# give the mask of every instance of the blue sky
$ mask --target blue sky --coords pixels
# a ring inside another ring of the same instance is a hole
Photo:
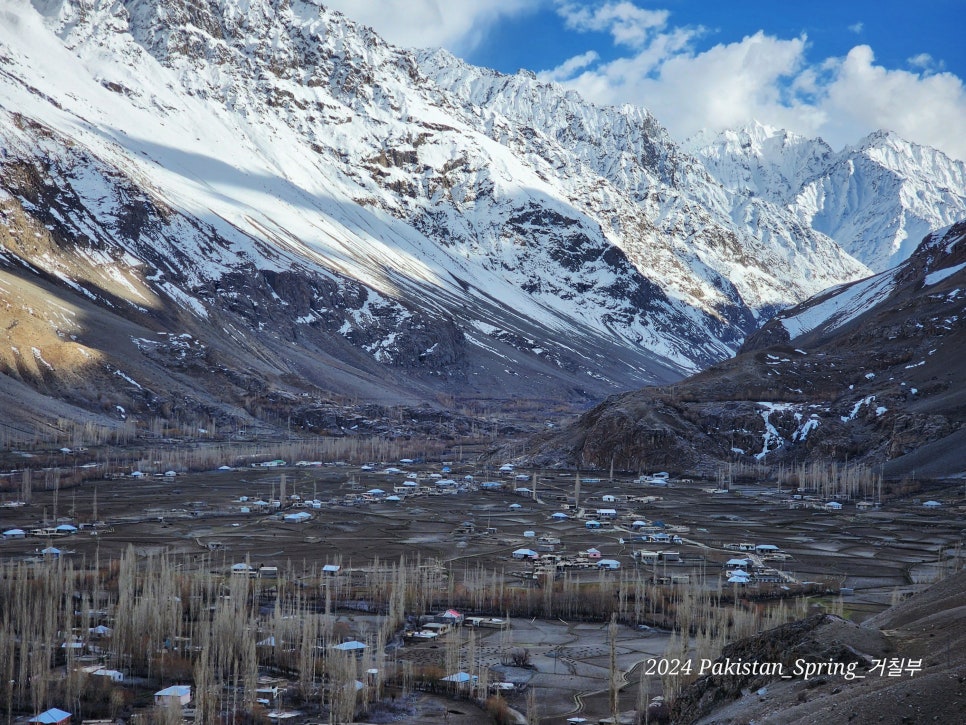
[[[704,27],[705,33],[694,41],[697,47],[704,50],[716,44],[732,42],[761,30],[780,38],[794,38],[804,35],[808,38],[808,56],[814,61],[845,55],[855,45],[870,44],[879,63],[891,68],[910,68],[908,59],[927,53],[961,78],[966,77],[966,45],[955,40],[955,27],[966,27],[966,3],[962,0],[925,0],[914,13],[909,2],[871,2],[859,0],[810,0],[804,1],[760,0],[704,1],[666,0],[662,2],[635,2],[642,9],[665,9],[669,11],[668,23],[673,26]],[[461,56],[472,63],[511,73],[522,67],[536,71],[555,67],[576,54],[575,50],[594,49],[605,59],[619,58],[620,50],[606,31],[580,33],[567,28],[555,3],[534,3],[531,11],[508,17],[490,30],[478,45],[464,50]],[[573,4],[584,9],[598,7],[606,3],[582,2]]]
[[[959,35],[966,22],[965,0],[870,1],[862,0],[720,0],[705,2],[688,0],[331,0],[327,4],[374,28],[389,41],[405,47],[444,47],[471,63],[510,73],[522,68],[573,89],[595,103],[643,105],[681,141],[702,128],[719,130],[755,120],[811,136],[821,136],[838,148],[882,127],[913,141],[939,148],[955,158],[966,159],[966,87],[966,51]]]

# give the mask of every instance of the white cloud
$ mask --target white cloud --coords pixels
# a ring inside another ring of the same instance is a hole
[[[407,48],[414,47],[425,48],[444,47],[458,54],[467,52],[479,45],[493,26],[502,19],[534,11],[541,4],[541,0],[404,0],[324,0],[326,6],[374,29],[390,43]]]
[[[925,72],[937,72],[943,70],[945,66],[944,62],[936,59],[928,53],[923,52],[911,57],[906,60],[911,67],[920,69]]]
[[[680,140],[703,128],[720,130],[757,120],[768,125],[785,128],[809,136],[820,136],[836,147],[855,142],[876,129],[890,129],[908,140],[938,148],[953,157],[966,160],[966,135],[961,134],[958,119],[966,117],[966,90],[961,79],[952,74],[935,71],[941,67],[927,53],[908,59],[915,72],[877,66],[870,46],[857,45],[843,58],[830,58],[814,64],[807,60],[808,38],[780,39],[760,31],[737,42],[722,44],[698,52],[693,43],[704,32],[699,28],[670,28],[652,18],[635,38],[641,38],[625,56],[603,63],[582,54],[539,76],[546,80],[557,80],[595,102],[606,104],[634,103],[646,107]],[[634,17],[624,2],[610,4],[594,13],[561,11],[566,21],[581,29],[611,30],[615,45],[629,47],[626,30],[614,31]]]
[[[640,47],[648,41],[654,30],[664,28],[670,14],[668,10],[648,10],[637,7],[632,3],[625,0],[618,2],[610,2],[591,10],[584,5],[571,2],[563,2],[558,7],[558,12],[565,20],[567,27],[580,31],[605,31],[611,34],[616,44],[632,47]]]
[[[551,71],[544,72],[542,76],[542,80],[557,81],[573,78],[575,74],[599,60],[599,54],[595,51],[591,50],[580,55],[571,57],[559,66]]]
[[[966,159],[966,136],[962,135],[960,119],[966,118],[966,91],[962,79],[948,72],[923,74],[901,70],[890,70],[874,63],[874,54],[870,47],[863,45],[852,49],[845,58],[836,63],[832,80],[825,88],[825,95],[819,102],[830,118],[826,131],[829,136],[839,135],[846,136],[876,128],[886,128],[918,143],[936,147],[959,159]]]
[[[688,49],[695,33],[679,29],[655,36],[650,44],[634,55],[586,69],[565,83],[594,101],[607,104],[634,103],[645,106],[678,137],[683,138],[703,128],[726,128],[768,115],[770,124],[784,110],[781,80],[795,77],[804,63],[805,39],[779,40],[760,32],[735,43],[717,45],[700,54]],[[544,76],[560,78],[565,64]]]
[[[864,23],[860,21],[848,26],[848,30],[856,35],[861,34],[864,29]]]

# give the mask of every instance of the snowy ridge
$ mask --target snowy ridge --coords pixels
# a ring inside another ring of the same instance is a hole
[[[679,151],[648,111],[635,107],[596,107],[553,84],[540,83],[528,72],[507,76],[467,65],[442,50],[421,54],[420,65],[436,82],[464,101],[467,118],[476,119],[480,131],[512,148],[566,190],[570,200],[592,199],[605,216],[597,218],[610,242],[621,247],[640,272],[651,279],[659,279],[688,304],[704,308],[734,301],[736,295],[755,310],[767,312],[784,305],[782,295],[822,289],[838,278],[861,275],[866,269],[842,254],[840,249],[774,204],[759,200],[739,199],[710,176],[700,163]],[[779,292],[773,285],[776,276],[784,276],[785,292]],[[686,245],[666,244],[667,237],[687,239]],[[783,274],[795,268],[799,273]]]
[[[807,306],[805,310],[794,314],[779,313],[777,318],[785,328],[792,339],[823,326],[833,329],[848,323],[886,299],[893,290],[895,282],[892,274],[886,273],[831,290],[823,300]]]
[[[882,304],[904,287],[912,286],[918,289],[939,284],[962,273],[966,266],[966,262],[958,262],[966,252],[966,235],[961,224],[940,229],[925,237],[912,257],[890,270],[853,283],[848,283],[831,289],[792,309],[778,313],[770,324],[777,324],[784,328],[789,341],[819,329],[831,332],[848,324]],[[948,299],[957,299],[960,290],[953,289]]]
[[[699,134],[686,144],[726,188],[755,197],[765,198],[792,211],[804,224],[835,239],[847,251],[875,271],[884,271],[909,257],[925,234],[966,218],[966,164],[946,157],[942,152],[905,141],[892,132],[878,131],[837,153],[820,139],[809,139],[778,129],[756,124],[743,128],[715,135]]]
[[[868,269],[781,200],[733,189],[672,143],[661,125],[644,109],[599,107],[524,73],[508,76],[469,66],[443,52],[408,53],[314,2],[254,0],[63,0],[11,0],[0,12],[0,160],[6,201],[54,237],[41,252],[22,239],[3,255],[50,275],[102,306],[169,318],[186,315],[278,366],[320,349],[378,379],[381,368],[404,369],[422,385],[444,379],[460,392],[485,393],[529,376],[584,394],[584,380],[596,394],[676,378],[734,354],[746,335],[774,312],[827,288],[866,276]],[[811,152],[792,139],[801,154],[781,167],[784,176]],[[293,346],[286,356],[275,352],[282,341]],[[783,182],[792,194],[798,178]]]

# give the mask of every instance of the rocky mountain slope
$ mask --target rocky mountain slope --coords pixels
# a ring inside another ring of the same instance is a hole
[[[962,670],[966,663],[963,646],[966,630],[961,626],[966,608],[966,572],[957,572],[859,625],[831,615],[815,615],[727,646],[718,662],[781,663],[792,677],[784,680],[771,676],[743,675],[708,675],[697,680],[676,699],[672,721],[707,725],[745,722],[790,724],[823,722],[880,723],[954,722],[961,719],[961,704],[966,692]],[[801,664],[795,677],[796,662],[824,664],[825,673],[812,669],[809,679],[804,678],[805,665]],[[852,669],[852,675],[828,673],[829,664]]]
[[[835,239],[844,249],[875,271],[884,271],[907,259],[925,234],[966,218],[966,165],[933,149],[908,142],[891,132],[879,131],[836,153],[822,139],[810,139],[782,130],[754,124],[716,135],[700,133],[686,144],[704,163],[709,172],[728,189],[757,198],[763,198],[789,209],[806,225]]]
[[[254,0],[12,0],[0,9],[0,269],[5,322],[0,354],[4,388],[14,401],[25,386],[48,397],[50,413],[66,402],[71,416],[205,418],[240,423],[267,416],[317,429],[315,409],[369,402],[387,406],[464,401],[483,406],[522,399],[581,405],[615,391],[674,380],[734,354],[745,337],[778,310],[869,270],[779,202],[723,187],[696,159],[682,152],[643,109],[598,107],[524,73],[509,77],[466,65],[442,51],[414,53],[391,47],[372,32],[313,2]]]
[[[645,389],[607,399],[568,428],[535,442],[536,460],[543,463],[622,468],[635,471],[655,467],[679,471],[703,469],[710,473],[728,462],[796,462],[813,459],[881,465],[886,475],[951,476],[966,471],[966,364],[966,221],[927,236],[911,258],[892,270],[833,289],[780,314],[747,340],[740,354],[676,385]]]

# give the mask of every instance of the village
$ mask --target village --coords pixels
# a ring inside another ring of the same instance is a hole
[[[834,497],[769,481],[701,481],[668,476],[521,470],[514,466],[407,459],[359,464],[268,459],[201,472],[142,469],[87,479],[76,487],[31,486],[27,499],[16,471],[7,472],[2,505],[2,607],[9,612],[40,576],[58,594],[54,602],[11,616],[5,636],[4,705],[10,722],[213,722],[216,716],[306,723],[391,721],[410,722],[606,722],[615,697],[623,712],[650,705],[656,714],[687,678],[643,678],[642,663],[674,653],[706,657],[727,642],[818,608],[861,619],[961,564],[962,531],[953,507],[933,499],[876,500],[875,490]],[[692,635],[681,642],[682,622]]]

